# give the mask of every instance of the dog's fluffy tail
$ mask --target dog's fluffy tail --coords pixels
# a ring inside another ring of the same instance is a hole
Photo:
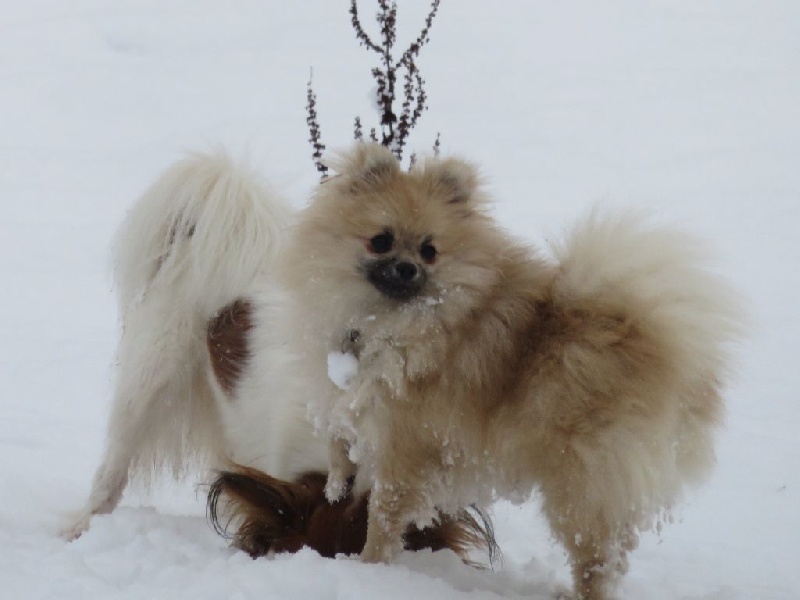
[[[126,217],[117,236],[115,270],[118,293],[123,315],[135,304],[142,301],[154,286],[170,290],[176,307],[180,304],[183,310],[191,307],[207,314],[228,304],[249,290],[259,274],[269,269],[282,242],[289,215],[289,209],[262,185],[254,173],[236,164],[221,150],[210,154],[193,154],[169,168],[144,194]]]
[[[592,314],[618,323],[618,329],[631,332],[623,344],[586,340],[580,355],[574,355],[569,368],[581,378],[589,378],[598,389],[609,389],[612,396],[634,398],[626,406],[628,418],[618,422],[642,424],[633,437],[621,431],[606,436],[608,455],[615,454],[619,472],[631,473],[632,481],[617,486],[621,505],[632,500],[624,495],[625,488],[639,499],[646,496],[653,507],[668,505],[685,482],[703,479],[714,460],[712,433],[722,418],[721,388],[730,375],[732,345],[742,333],[742,315],[737,297],[729,285],[709,268],[709,254],[706,247],[691,236],[674,229],[651,225],[640,215],[606,216],[594,212],[574,229],[565,242],[553,248],[560,267],[554,288],[555,302],[577,314]],[[608,382],[612,376],[628,382],[612,389]]]
[[[368,493],[356,497],[351,492],[334,504],[328,502],[324,493],[327,474],[314,472],[303,473],[291,482],[279,480],[255,469],[234,465],[230,470],[221,472],[210,488],[208,498],[208,516],[216,531],[232,541],[233,545],[247,552],[255,558],[269,553],[295,552],[304,547],[312,548],[323,556],[332,558],[338,554],[359,554],[366,542]],[[489,516],[474,508],[473,513],[463,509],[455,517],[441,513],[430,526],[420,529],[410,526],[403,539],[406,550],[430,549],[434,551],[449,549],[471,564],[470,553],[477,550],[486,553],[491,562],[499,556]]]
[[[719,382],[729,374],[731,342],[737,339],[742,331],[741,309],[736,295],[727,283],[709,269],[710,255],[707,246],[690,235],[672,228],[648,225],[641,215],[602,215],[595,211],[572,231],[566,242],[553,248],[561,268],[558,289],[565,299],[578,304],[582,301],[624,314],[631,314],[657,332],[664,347],[674,350],[673,356],[680,360],[681,372],[690,378],[714,376]]]

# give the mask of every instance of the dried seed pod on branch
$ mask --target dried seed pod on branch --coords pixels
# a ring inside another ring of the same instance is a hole
[[[376,17],[380,32],[380,42],[376,43],[363,27],[358,9],[357,0],[351,0],[350,11],[352,26],[360,45],[379,56],[379,65],[372,69],[372,76],[376,84],[376,104],[380,118],[379,124],[380,136],[377,128],[370,128],[370,138],[391,150],[400,162],[410,133],[427,107],[427,97],[424,87],[425,82],[421,75],[416,61],[423,46],[429,42],[429,33],[441,0],[433,0],[422,29],[417,37],[398,58],[395,49],[397,37],[397,1],[378,0],[378,11]],[[324,177],[328,171],[322,161],[322,153],[325,148],[321,141],[320,128],[316,110],[316,95],[309,80],[308,89],[307,118],[310,134],[310,141],[314,150],[313,159],[317,169]],[[359,140],[365,139],[361,118],[356,116],[354,124],[354,139]],[[438,135],[434,150],[438,150]]]

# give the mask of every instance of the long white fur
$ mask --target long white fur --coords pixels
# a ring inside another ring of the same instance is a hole
[[[115,275],[122,323],[116,390],[109,421],[105,456],[96,472],[88,502],[61,534],[71,540],[88,528],[91,515],[112,512],[131,478],[148,484],[152,476],[165,469],[177,478],[231,458],[255,465],[266,456],[271,472],[288,475],[292,467],[279,468],[277,449],[289,438],[314,459],[313,434],[304,417],[305,404],[292,405],[284,410],[281,403],[297,400],[280,382],[284,372],[278,350],[284,344],[277,327],[284,321],[274,309],[281,301],[280,294],[269,292],[272,274],[291,216],[289,206],[262,185],[254,173],[233,163],[223,152],[192,155],[170,167],[144,194],[127,215],[116,238]],[[213,378],[206,348],[206,326],[217,311],[238,298],[252,298],[257,310],[258,365],[272,367],[267,374],[250,368],[245,380],[261,373],[263,381],[243,384],[237,398],[227,398]]]
[[[219,397],[230,460],[238,464],[256,468],[278,479],[291,480],[298,474],[309,471],[325,472],[328,464],[326,439],[315,434],[315,429],[308,417],[308,399],[320,392],[326,393],[330,384],[324,370],[311,365],[299,355],[298,342],[293,335],[294,323],[286,317],[292,311],[287,296],[271,279],[262,282],[249,298],[254,310],[254,324],[248,343],[251,350],[251,355],[242,372],[233,397],[227,400],[221,391]]]

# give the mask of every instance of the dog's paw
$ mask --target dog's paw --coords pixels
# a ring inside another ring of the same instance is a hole
[[[91,518],[91,514],[87,514],[82,512],[72,516],[69,524],[58,531],[57,536],[67,542],[71,542],[77,539],[89,529]]]
[[[372,564],[377,564],[382,563],[387,564],[391,562],[395,555],[390,545],[366,544],[360,556],[361,562]]]
[[[350,453],[351,447],[348,441],[340,437],[332,437],[329,441],[329,470],[324,492],[327,500],[332,503],[339,501],[349,493],[351,488],[353,479],[356,473],[356,466],[350,457]]]
[[[349,489],[348,478],[340,475],[329,474],[324,491],[326,499],[331,503],[336,503],[345,497]]]

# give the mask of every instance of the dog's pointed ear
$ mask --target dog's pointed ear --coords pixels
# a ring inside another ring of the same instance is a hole
[[[354,181],[370,184],[376,184],[396,174],[401,169],[398,160],[389,149],[379,144],[371,142],[357,142],[350,151],[341,154],[335,162],[331,165],[338,174]]]
[[[446,203],[463,207],[469,210],[483,203],[483,195],[481,191],[482,180],[476,167],[466,161],[456,158],[448,158],[446,159],[436,159],[426,164],[425,171],[430,178],[433,188],[446,198]]]

